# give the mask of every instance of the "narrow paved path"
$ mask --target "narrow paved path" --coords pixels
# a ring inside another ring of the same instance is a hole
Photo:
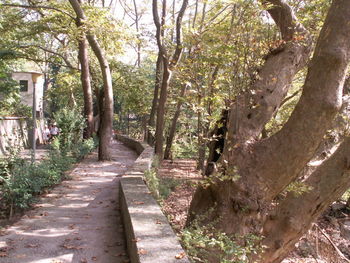
[[[30,211],[16,223],[2,231],[0,238],[0,263],[97,263],[124,263],[129,262],[125,249],[124,232],[121,220],[118,199],[118,184],[119,178],[134,161],[137,157],[135,153],[130,150],[119,142],[112,142],[113,161],[105,162],[97,162],[97,153],[92,153],[71,171],[72,180],[65,181],[40,200],[35,209]]]

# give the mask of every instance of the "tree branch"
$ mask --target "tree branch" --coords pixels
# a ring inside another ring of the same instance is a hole
[[[256,168],[270,187],[269,198],[273,198],[278,194],[292,181],[296,178],[301,170],[313,156],[325,133],[331,124],[342,103],[342,93],[345,76],[349,64],[350,56],[350,25],[347,21],[350,16],[350,1],[346,0],[340,0],[333,2],[319,37],[314,56],[311,62],[304,86],[302,95],[296,107],[288,121],[280,131],[271,137],[263,141],[255,147],[257,154],[264,152],[259,158],[259,163]]]
[[[153,0],[152,3],[152,7],[153,17],[154,23],[156,27],[156,37],[157,43],[159,50],[162,55],[162,57],[167,59],[168,57],[167,51],[163,44],[163,39],[164,29],[163,29],[165,21],[165,17],[166,1],[163,1],[163,7],[162,18],[162,22],[160,22],[158,11],[158,2],[157,0]]]
[[[16,55],[16,58],[20,58],[35,62],[47,63],[51,63],[55,65],[61,66],[67,68],[69,68],[74,70],[78,70],[80,69],[72,68],[69,67],[65,64],[58,63],[55,61],[50,61],[50,59],[46,59],[34,58],[24,54],[20,54]]]
[[[183,0],[183,2],[181,8],[177,17],[176,24],[176,48],[173,56],[170,62],[170,66],[169,64],[170,69],[173,69],[175,67],[179,60],[180,59],[183,47],[182,44],[182,38],[181,34],[182,30],[182,19],[188,4],[188,0]]]
[[[289,250],[285,247],[293,247],[294,244],[310,226],[313,221],[335,200],[341,196],[350,186],[350,137],[347,137],[339,147],[337,151],[316,170],[304,183],[310,190],[298,195],[292,192],[287,195],[286,199],[281,202],[276,209],[275,213],[266,222],[264,226],[264,244],[267,248],[264,253],[263,257],[271,260],[265,262],[278,262]],[[276,247],[277,240],[280,247]]]
[[[257,140],[266,123],[271,119],[280,106],[283,99],[287,94],[290,86],[296,73],[306,65],[311,49],[309,32],[300,24],[294,15],[291,8],[281,0],[265,1],[275,3],[275,7],[268,9],[281,31],[288,31],[288,35],[284,34],[283,42],[279,47],[268,54],[264,64],[259,71],[256,79],[253,83],[249,93],[245,93],[237,98],[235,105],[232,106],[229,123],[229,129],[228,140],[233,143],[227,147],[227,149],[231,148],[238,143],[242,144],[247,142],[251,142]],[[284,20],[279,18],[280,16],[292,18]],[[291,33],[293,35],[292,39],[288,40]],[[280,14],[277,17],[275,13]],[[289,28],[292,24],[293,28]]]
[[[19,8],[32,9],[45,9],[54,10],[68,16],[69,17],[74,20],[75,18],[73,16],[66,12],[60,9],[54,7],[48,6],[37,6],[27,5],[9,4],[0,4],[0,6],[11,7]]]
[[[264,0],[262,4],[272,4],[272,7],[267,9],[267,10],[271,16],[274,20],[276,24],[279,28],[281,32],[283,40],[288,41],[292,40],[295,35],[296,31],[304,35],[305,29],[300,23],[294,23],[298,20],[297,19],[291,7],[287,4],[285,0]]]
[[[17,47],[22,48],[28,48],[32,47],[40,49],[46,52],[50,53],[59,57],[62,58],[67,65],[67,67],[72,68],[70,69],[80,70],[77,67],[73,66],[73,64],[63,55],[59,53],[44,47],[37,45],[33,45],[27,44],[29,45],[20,45]]]

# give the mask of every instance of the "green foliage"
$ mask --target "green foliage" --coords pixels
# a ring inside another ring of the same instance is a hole
[[[60,130],[59,135],[57,139],[59,143],[58,146],[59,150],[65,155],[72,150],[75,145],[79,145],[82,141],[82,133],[85,126],[85,121],[83,116],[77,111],[74,109],[64,108],[54,114],[54,118]]]
[[[205,225],[202,223],[208,220],[206,214],[201,217],[196,219],[191,225],[191,226],[183,230],[182,235],[182,243],[191,259],[196,262],[207,263],[215,262],[226,263],[246,263],[250,262],[249,259],[252,255],[256,255],[262,251],[262,247],[260,245],[261,237],[251,234],[243,236],[230,236],[217,230],[214,222]],[[207,212],[211,214],[211,211]]]
[[[349,189],[342,195],[341,200],[342,200],[346,202],[350,199],[350,189]]]
[[[159,197],[159,180],[157,176],[156,170],[155,169],[151,169],[144,172],[144,173],[147,185],[149,189],[155,198],[158,199]]]
[[[174,141],[172,148],[173,156],[175,156],[177,158],[193,158],[193,156],[195,156],[198,151],[198,146],[195,141],[191,140],[194,138],[190,138],[185,135],[184,136],[178,135],[179,138],[178,139]]]
[[[73,147],[74,156],[62,155],[59,151],[52,149],[49,153],[48,158],[38,163],[32,163],[19,157],[19,151],[13,151],[11,154],[0,160],[0,212],[1,210],[0,217],[5,217],[10,216],[15,212],[29,207],[34,200],[36,196],[44,192],[48,188],[57,184],[67,178],[65,172],[70,169],[72,164],[78,160],[75,158],[81,158],[89,152],[95,147],[94,139],[89,139]]]
[[[312,187],[311,187],[307,185],[303,182],[299,181],[295,181],[295,182],[290,183],[285,190],[286,192],[290,192],[297,196],[299,196],[303,194],[304,193],[308,192],[312,190]]]
[[[201,181],[200,184],[202,187],[206,188],[212,185],[216,184],[220,182],[228,182],[226,183],[234,182],[240,179],[241,176],[239,175],[237,167],[234,166],[230,168],[226,168],[226,169],[225,173],[220,172],[221,169],[219,165],[218,168],[219,171],[214,173],[210,176],[209,177],[205,177],[204,180]]]
[[[170,194],[174,191],[176,187],[180,185],[182,182],[183,181],[178,179],[172,178],[160,178],[159,183],[159,188],[158,186],[159,191],[159,195],[161,199],[167,199]]]
[[[178,179],[170,178],[160,178],[158,177],[156,168],[151,169],[144,172],[146,183],[149,189],[152,193],[155,198],[159,201],[161,201],[167,198],[175,188],[176,186],[180,185],[182,181]]]
[[[110,64],[113,74],[113,81],[114,99],[115,103],[114,110],[117,116],[114,123],[114,128],[125,133],[129,132],[129,135],[135,138],[139,138],[142,133],[141,128],[142,119],[149,113],[153,93],[152,89],[154,84],[154,75],[151,62],[146,63],[142,68],[137,68],[121,63],[115,62]]]
[[[79,142],[72,150],[72,156],[78,160],[80,160],[89,153],[95,148],[97,147],[97,140],[94,138],[89,138],[89,139]]]
[[[57,69],[53,68],[52,71],[52,87],[46,92],[45,97],[50,106],[52,111],[56,111],[63,108],[68,107],[74,107],[78,109],[82,109],[83,101],[83,97],[81,84],[80,79],[80,73],[75,71],[65,71],[61,69]]]
[[[31,113],[31,108],[27,106],[20,103],[20,88],[17,82],[12,79],[11,74],[13,70],[9,65],[11,62],[7,60],[1,60],[0,56],[0,116],[10,116],[25,117],[29,117]]]

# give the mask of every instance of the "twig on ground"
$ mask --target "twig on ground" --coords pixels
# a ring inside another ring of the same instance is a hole
[[[345,260],[345,261],[350,263],[350,260],[346,257],[345,256],[339,249],[337,246],[331,239],[326,232],[321,229],[316,223],[315,225],[316,227],[326,238],[334,248],[335,250],[342,259]]]

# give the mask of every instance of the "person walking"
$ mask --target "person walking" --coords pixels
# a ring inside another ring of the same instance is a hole
[[[48,144],[50,140],[51,134],[49,129],[47,125],[45,125],[43,132],[43,142],[44,144]]]
[[[55,122],[51,128],[50,132],[51,136],[51,140],[52,140],[59,135],[59,130],[56,124]]]

